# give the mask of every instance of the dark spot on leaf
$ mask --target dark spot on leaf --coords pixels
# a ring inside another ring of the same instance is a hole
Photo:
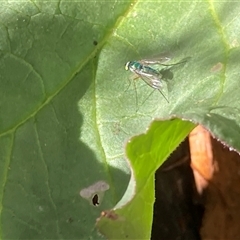
[[[73,221],[74,220],[70,217],[67,221],[68,223],[72,223]]]
[[[93,42],[93,43],[95,46],[99,44],[98,43],[95,39]]]
[[[99,204],[98,200],[98,196],[99,195],[95,194],[92,199],[92,202],[94,206],[98,206]]]

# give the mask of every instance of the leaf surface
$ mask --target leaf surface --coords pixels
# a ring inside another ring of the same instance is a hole
[[[239,104],[239,75],[238,71],[240,34],[239,27],[240,3],[202,1],[182,2],[115,1],[93,2],[50,2],[2,1],[0,20],[0,151],[1,155],[0,168],[0,214],[1,218],[0,233],[2,239],[31,238],[52,239],[63,238],[74,239],[101,238],[94,226],[95,222],[101,211],[113,208],[122,197],[127,187],[131,170],[136,178],[134,188],[129,187],[123,198],[121,207],[124,212],[124,204],[131,205],[129,212],[134,213],[137,220],[129,225],[138,238],[137,226],[141,221],[141,215],[147,216],[141,234],[145,237],[149,236],[151,227],[153,192],[153,175],[155,170],[184,138],[193,125],[182,121],[184,133],[170,143],[167,138],[175,136],[174,121],[167,120],[157,124],[161,129],[166,123],[169,130],[168,135],[154,135],[149,131],[150,136],[143,138],[148,142],[138,142],[137,148],[141,149],[144,160],[138,167],[139,156],[133,153],[135,138],[127,147],[127,153],[132,169],[127,164],[124,149],[127,140],[134,135],[144,132],[154,118],[169,119],[174,116],[202,124],[216,137],[234,149],[240,151]],[[133,75],[123,69],[126,61],[144,59],[155,55],[172,58],[167,64],[176,63],[186,58],[186,63],[173,66],[163,73],[164,84],[169,86],[168,94],[169,103],[156,91],[151,94],[152,89],[139,79],[128,85]],[[156,145],[157,141],[165,143],[166,152],[157,156],[158,150],[154,150],[156,159],[151,161],[147,160],[150,149],[149,144],[154,143],[153,149],[163,148]],[[146,160],[150,168],[144,176],[139,169],[146,166]],[[149,198],[141,212],[136,212],[138,208],[144,206],[145,194],[149,194]],[[80,192],[87,189],[90,197],[81,197]],[[110,187],[104,191],[101,184],[93,185],[102,181]],[[129,223],[129,217],[125,215],[121,224]],[[142,189],[142,180],[148,183]],[[103,226],[100,232],[106,232]]]

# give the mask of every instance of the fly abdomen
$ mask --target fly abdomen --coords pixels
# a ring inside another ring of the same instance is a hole
[[[156,76],[160,75],[159,71],[156,70],[148,66],[142,65],[142,71],[149,74],[150,75],[152,75]]]

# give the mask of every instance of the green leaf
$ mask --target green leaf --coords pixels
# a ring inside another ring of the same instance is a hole
[[[132,144],[126,146],[133,169],[128,168],[124,153],[124,144],[131,137],[144,131],[154,118],[168,119],[174,116],[202,124],[216,137],[239,152],[240,148],[238,73],[240,32],[238,19],[240,4],[226,1],[217,2],[195,1],[190,2],[108,1],[85,2],[53,1],[6,1],[1,1],[0,28],[0,151],[0,214],[1,218],[0,233],[2,239],[37,238],[53,239],[62,238],[75,239],[100,238],[94,226],[96,219],[103,210],[113,208],[122,197],[127,187],[131,170],[137,178],[137,168],[134,164],[140,156],[129,154]],[[171,87],[168,97],[169,103],[156,91],[149,96],[152,89],[140,80],[129,85],[132,74],[124,70],[125,63],[130,60],[139,60],[153,55],[172,57],[168,64],[188,59],[187,63],[174,66],[164,77]],[[166,153],[150,164],[151,175],[143,193],[139,193],[133,196],[133,192],[128,189],[125,195],[125,201],[132,206],[131,211],[145,203],[138,202],[134,205],[135,198],[144,196],[145,192],[149,194],[149,203],[153,198],[153,172],[176,146],[178,139]],[[152,212],[151,204],[140,212],[136,219],[142,215],[147,216],[141,236],[149,236]],[[161,136],[150,136],[151,141],[158,142]],[[135,178],[137,189],[142,184],[140,180]],[[166,121],[170,129],[174,129],[174,125]],[[171,130],[169,136],[174,136],[175,130]],[[149,146],[149,141],[141,145]],[[102,183],[110,188],[102,188]],[[130,219],[126,215],[127,225]],[[134,230],[137,225],[131,225]],[[133,198],[133,203],[128,201]]]
[[[94,227],[95,222],[100,213],[104,209],[113,207],[124,193],[129,179],[129,175],[109,165],[102,146],[97,123],[98,119],[80,110],[86,92],[90,93],[92,88],[89,87],[94,81],[97,64],[96,56],[108,37],[120,13],[125,12],[129,4],[120,2],[113,5],[109,2],[101,3],[87,2],[51,1],[47,2],[39,1],[1,1],[0,52],[0,150],[1,155],[0,168],[0,214],[1,218],[0,231],[1,239],[85,239],[89,238],[98,239],[99,235]],[[100,181],[104,181],[110,186],[109,190],[102,191],[100,187],[90,189],[94,191],[88,199],[79,196],[81,191]],[[95,114],[96,103],[87,102],[86,107]],[[83,126],[83,122],[94,125],[88,132]],[[83,142],[81,138],[93,139],[90,145]],[[101,203],[99,207],[95,206],[97,202]]]
[[[144,126],[154,117],[167,118],[174,115],[202,124],[218,138],[234,148],[240,150],[239,135],[239,116],[238,71],[237,66],[240,54],[239,47],[240,37],[237,17],[240,4],[236,3],[231,4],[227,2],[182,2],[178,4],[172,1],[157,4],[146,2],[138,2],[129,10],[128,14],[122,21],[120,26],[115,30],[114,35],[101,52],[96,79],[103,97],[99,98],[99,105],[104,106],[103,118],[108,119],[111,111],[111,119],[121,119],[121,127],[132,135],[142,131]],[[156,91],[148,98],[152,90],[142,80],[135,81],[139,106],[138,113],[133,112],[137,110],[136,101],[136,94],[133,86],[128,87],[126,79],[130,79],[132,74],[128,72],[124,74],[121,67],[129,60],[137,60],[150,57],[155,55],[172,58],[167,64],[177,63],[187,58],[186,63],[173,66],[170,70],[172,74],[172,79],[166,79],[172,89],[169,93],[169,103]],[[231,137],[227,133],[230,127],[235,128],[235,133]],[[128,131],[127,127],[131,123],[135,122],[137,126]],[[118,106],[124,104],[122,111],[111,105]],[[228,126],[228,121],[232,122],[232,126]]]
[[[116,211],[106,215],[102,216],[102,220],[97,223],[102,233],[107,236],[108,239],[150,239],[151,227],[152,220],[153,206],[155,200],[154,191],[153,192],[155,177],[154,179],[155,172],[164,161],[171,153],[183,140],[194,127],[195,125],[189,122],[177,119],[160,122],[156,121],[152,123],[147,133],[132,138],[127,145],[126,153],[130,161],[131,166],[134,170],[132,177],[127,190],[123,198],[116,207]]]

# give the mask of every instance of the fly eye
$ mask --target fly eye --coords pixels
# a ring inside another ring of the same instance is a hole
[[[125,70],[129,70],[129,63],[131,62],[127,62],[125,66]]]

